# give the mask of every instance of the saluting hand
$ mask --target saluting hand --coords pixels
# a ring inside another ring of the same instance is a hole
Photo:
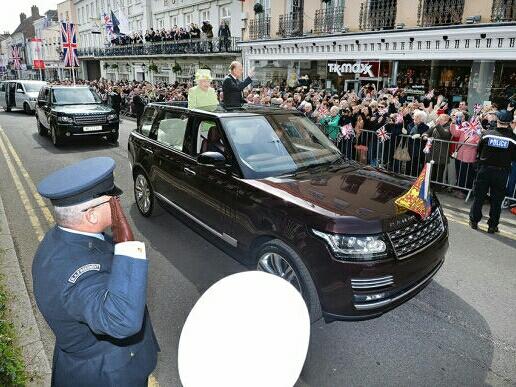
[[[130,241],[134,241],[133,233],[129,224],[121,207],[120,200],[118,197],[112,197],[109,201],[111,210],[112,226],[111,224],[113,241],[116,243],[118,243]]]

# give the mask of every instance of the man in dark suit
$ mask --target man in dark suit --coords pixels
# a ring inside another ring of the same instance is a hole
[[[133,112],[136,116],[137,122],[137,126],[140,127],[140,124],[141,118],[143,114],[145,106],[145,103],[143,99],[140,94],[140,91],[136,88],[132,99],[133,107]]]
[[[84,160],[55,172],[45,178],[37,187],[41,195],[51,200],[57,224],[47,233],[39,246],[33,261],[32,272],[34,293],[37,305],[56,337],[52,370],[52,387],[124,386],[146,387],[149,375],[156,366],[159,348],[146,306],[146,296],[148,263],[143,242],[134,241],[133,234],[122,210],[118,197],[121,191],[114,183],[113,171],[115,166],[114,160],[108,157],[98,157]],[[103,233],[109,226],[112,230],[112,238]]]
[[[115,110],[117,115],[119,116],[120,115],[121,107],[121,98],[120,91],[118,86],[114,86],[116,87],[113,87],[111,92],[108,97],[108,100],[111,107]]]
[[[222,85],[223,89],[223,103],[225,107],[240,107],[246,101],[243,97],[242,92],[246,87],[252,83],[252,79],[251,78],[254,74],[254,68],[249,72],[249,76],[243,81],[238,80],[241,78],[243,71],[243,67],[241,63],[237,61],[233,61],[230,66],[230,73],[225,78]]]

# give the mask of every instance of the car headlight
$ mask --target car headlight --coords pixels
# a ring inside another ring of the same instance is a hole
[[[345,260],[368,261],[376,260],[384,258],[387,256],[387,245],[380,235],[357,236],[338,234],[327,233],[316,230],[311,230],[315,235],[326,241],[336,258]]]
[[[64,123],[71,123],[73,122],[73,118],[72,117],[64,116],[58,116],[58,121]]]
[[[116,120],[118,118],[117,114],[110,114],[107,116],[107,120],[109,121]]]

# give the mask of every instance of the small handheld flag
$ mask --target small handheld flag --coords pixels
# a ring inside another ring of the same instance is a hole
[[[433,161],[426,163],[422,171],[408,192],[395,200],[395,204],[402,208],[409,210],[419,215],[424,219],[431,214],[430,178]]]
[[[428,138],[425,146],[423,150],[423,151],[425,154],[429,154],[431,151],[433,139],[431,136],[430,138]]]
[[[385,128],[385,126],[382,126],[381,128],[376,131],[376,133],[378,137],[382,143],[389,139],[390,139],[390,135],[388,133]]]
[[[348,140],[353,137],[354,137],[354,130],[351,124],[347,124],[341,127],[341,134],[343,139]]]
[[[464,131],[468,137],[477,134],[475,135],[480,135],[481,133],[481,127],[482,129],[481,123],[478,118],[479,117],[473,117],[469,120],[471,121],[466,121],[461,124],[460,129]]]

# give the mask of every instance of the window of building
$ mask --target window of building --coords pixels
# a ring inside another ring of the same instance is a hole
[[[231,21],[231,11],[229,6],[222,6],[220,9],[220,19],[223,20],[229,25]]]
[[[162,29],[160,28],[164,28],[164,19],[157,19],[157,28]]]
[[[259,0],[258,2],[261,4],[264,10],[264,14],[266,15],[270,15],[270,6],[271,0]]]
[[[192,13],[187,13],[189,14],[185,14],[185,26],[189,26],[193,21],[193,17]]]
[[[208,10],[203,10],[201,13],[201,22],[208,20],[209,22],[210,18],[210,11]]]
[[[171,27],[177,26],[178,22],[178,17],[176,16],[171,16],[170,19],[170,23]]]

